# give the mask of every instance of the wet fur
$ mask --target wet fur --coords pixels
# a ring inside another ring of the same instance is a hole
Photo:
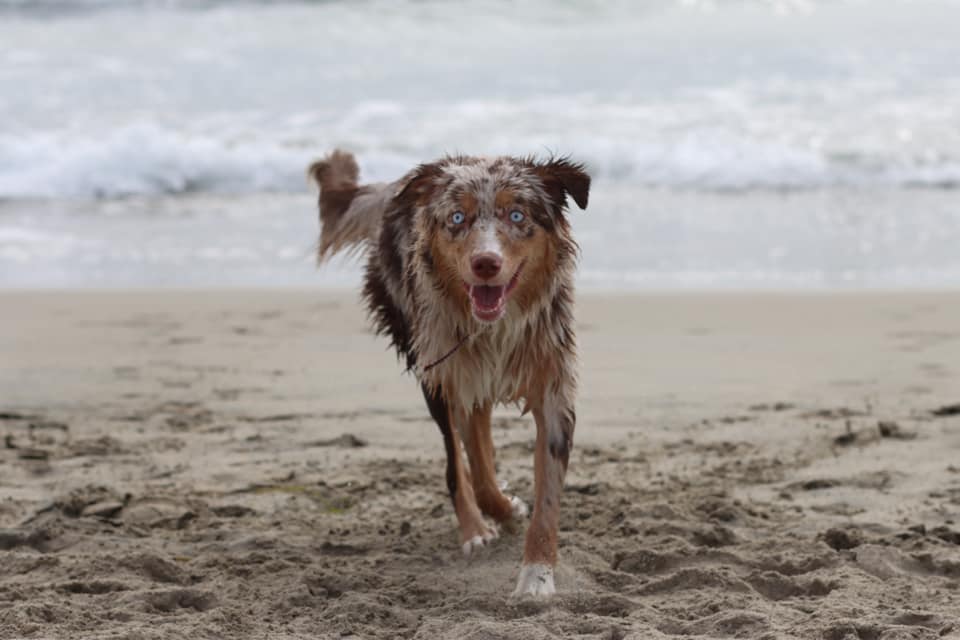
[[[576,345],[573,327],[573,278],[578,249],[566,218],[567,195],[581,208],[587,207],[590,179],[581,166],[564,159],[450,157],[419,166],[396,182],[360,186],[356,161],[346,152],[336,151],[311,166],[310,174],[320,187],[319,207],[322,228],[318,256],[321,261],[337,251],[367,249],[363,297],[378,332],[390,338],[398,354],[418,377],[430,412],[442,432],[447,454],[447,482],[465,540],[490,532],[478,523],[479,509],[500,523],[510,518],[510,502],[495,485],[489,412],[496,403],[516,403],[535,416],[537,433],[534,512],[527,535],[524,563],[551,566],[556,562],[556,534],[560,495],[575,427]],[[474,318],[462,277],[477,229],[496,235],[508,265],[517,270],[516,286],[500,319],[490,325]],[[520,206],[527,214],[523,224],[504,224],[501,212]],[[454,210],[464,211],[472,226],[452,228],[446,217]],[[463,463],[460,441],[466,450],[470,470]]]

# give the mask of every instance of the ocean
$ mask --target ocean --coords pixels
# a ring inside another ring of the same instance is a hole
[[[392,180],[418,163],[447,153],[568,155],[586,163],[594,177],[590,208],[570,212],[582,251],[579,286],[588,289],[746,289],[957,288],[960,277],[960,0],[567,0],[246,2],[166,0],[0,0],[0,288],[39,288],[355,286],[363,265],[342,259],[317,271],[312,258],[317,230],[315,195],[305,178],[306,165],[336,146],[355,151],[367,180]]]

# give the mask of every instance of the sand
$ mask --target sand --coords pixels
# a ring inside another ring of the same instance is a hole
[[[473,560],[462,559],[443,477],[443,447],[416,388],[381,340],[371,336],[354,295],[300,290],[106,293],[3,293],[0,305],[0,638],[727,638],[879,639],[960,637],[960,295],[954,293],[781,295],[583,295],[577,304],[583,363],[579,419],[563,506],[556,598],[546,601],[509,601],[522,549],[522,536],[507,534]],[[494,418],[500,475],[523,499],[531,499],[532,423],[504,409]]]

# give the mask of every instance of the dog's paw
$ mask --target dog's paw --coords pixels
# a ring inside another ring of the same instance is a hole
[[[529,514],[529,510],[527,504],[522,500],[516,496],[509,496],[509,500],[511,505],[512,517],[515,520],[524,520]]]
[[[512,595],[513,599],[526,596],[541,597],[548,597],[555,594],[553,567],[543,564],[524,564],[521,569],[516,588]]]
[[[530,515],[530,511],[527,507],[527,503],[516,496],[504,496],[510,506],[510,513],[505,520],[500,520],[500,525],[506,533],[512,534],[519,533],[523,526],[523,522]]]
[[[529,514],[529,510],[527,504],[522,500],[515,496],[507,496],[510,507],[510,516],[499,524],[507,534],[514,534],[519,533],[522,529],[523,523],[527,518]]]
[[[462,551],[465,557],[469,558],[477,551],[483,547],[491,543],[500,536],[496,528],[484,526],[483,531],[466,539],[462,546]]]

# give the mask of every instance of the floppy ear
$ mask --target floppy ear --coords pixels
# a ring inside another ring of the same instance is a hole
[[[569,194],[580,209],[586,209],[588,202],[589,191],[591,179],[582,164],[572,162],[567,158],[560,158],[540,164],[534,164],[533,169],[543,183],[547,191],[557,205],[562,209],[565,203],[565,197]]]
[[[437,186],[437,180],[442,174],[440,166],[436,164],[422,164],[403,176],[396,184],[396,189],[394,193],[394,199],[409,205],[422,205],[427,203]]]

